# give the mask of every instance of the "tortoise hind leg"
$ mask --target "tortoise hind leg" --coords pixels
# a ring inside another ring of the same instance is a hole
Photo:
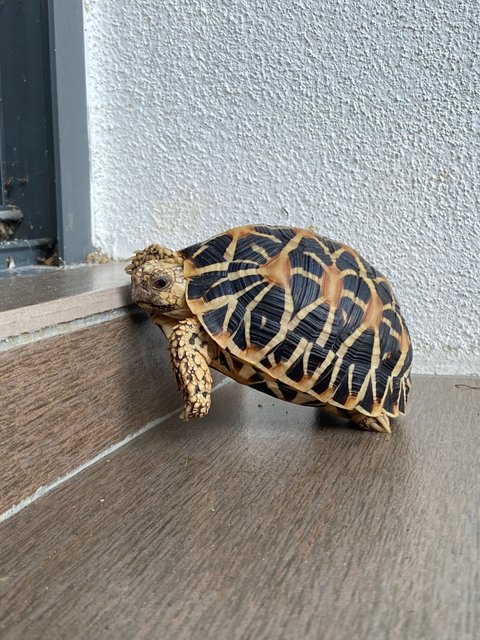
[[[326,404],[321,406],[322,413],[350,420],[358,427],[365,430],[387,433],[391,433],[390,422],[389,417],[383,413],[376,417],[372,417],[355,410],[347,410],[343,408]]]
[[[211,360],[208,350],[208,337],[196,318],[189,318],[178,323],[173,329],[169,338],[169,348],[171,356],[171,362],[178,387],[182,392],[184,399],[185,406],[180,418],[185,421],[207,415],[211,404],[212,376],[208,366]]]
[[[390,422],[389,418],[385,413],[381,413],[377,417],[368,416],[356,410],[352,410],[349,414],[350,420],[356,424],[360,429],[385,433],[391,433]]]

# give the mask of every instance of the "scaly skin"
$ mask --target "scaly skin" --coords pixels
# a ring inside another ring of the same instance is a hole
[[[366,415],[354,409],[352,410],[348,410],[328,404],[324,404],[321,409],[323,414],[326,414],[341,418],[347,419],[351,421],[360,429],[382,433],[391,433],[390,422],[389,417],[382,412],[379,416],[374,417]]]
[[[389,417],[383,413],[375,417],[365,415],[355,410],[348,413],[350,420],[356,424],[359,428],[370,431],[374,431],[384,433],[391,433],[390,422]]]
[[[197,266],[188,256],[188,250],[176,252],[156,244],[134,254],[126,271],[132,275],[132,296],[135,302],[149,314],[153,322],[161,328],[168,340],[172,366],[177,384],[184,397],[185,407],[181,415],[182,420],[204,416],[208,413],[211,402],[212,377],[209,369],[210,365],[243,384],[254,384],[253,380],[263,376],[270,386],[273,395],[283,399],[284,395],[281,386],[275,387],[276,371],[255,369],[255,362],[250,361],[247,350],[236,355],[237,366],[232,362],[230,367],[223,363],[231,357],[226,350],[222,365],[219,360],[219,354],[230,338],[226,327],[214,340],[207,334],[198,317],[204,318],[208,304],[203,302],[201,296],[187,302],[187,285],[189,278],[200,276],[210,270],[211,265]],[[289,261],[287,247],[300,235],[309,235],[306,231],[296,230],[297,234],[278,256],[274,256],[263,266],[259,265],[258,272],[268,281],[289,289],[290,284],[289,275],[292,266]],[[390,433],[390,420],[383,410],[375,418],[355,410],[329,404],[324,406],[325,411],[344,418],[348,418],[360,428],[377,432]],[[391,342],[402,350],[403,358],[406,363],[399,379],[404,386],[403,405],[410,385],[409,378],[408,360],[411,356],[408,333],[398,309],[391,307],[404,331],[392,330]],[[367,305],[360,300],[358,304],[363,303],[366,326],[378,327],[385,305],[373,304]],[[258,233],[248,227],[231,230],[227,235],[232,243],[245,236]],[[292,387],[297,391],[294,402],[304,403],[308,401],[310,386],[304,390],[292,381]],[[324,284],[331,296],[337,295],[338,274],[334,273]],[[343,246],[343,251],[348,253],[366,273],[365,266],[359,257]],[[375,293],[372,288],[374,281],[370,279],[370,290]],[[382,276],[377,276],[387,288]],[[319,246],[323,246],[322,239],[318,238]],[[396,304],[392,294],[392,305]],[[289,320],[285,316],[284,325]]]
[[[172,330],[169,340],[169,348],[171,356],[171,362],[177,384],[184,397],[185,407],[181,415],[181,419],[187,421],[191,418],[198,418],[207,415],[211,405],[212,377],[208,366],[211,360],[208,350],[208,339],[205,332],[196,318],[188,318],[179,322]]]

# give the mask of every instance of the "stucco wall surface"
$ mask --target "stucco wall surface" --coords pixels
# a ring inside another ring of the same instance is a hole
[[[392,279],[415,342],[417,372],[480,373],[480,41],[480,7],[478,0],[421,2],[369,0],[220,0],[87,0],[85,8],[95,245],[119,258],[155,240],[177,249],[235,225],[253,221],[315,227],[319,233],[352,245]]]

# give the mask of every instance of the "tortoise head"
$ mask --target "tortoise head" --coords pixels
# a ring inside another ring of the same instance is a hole
[[[146,249],[137,253],[131,260],[130,264],[126,267],[126,271],[131,274],[131,284],[132,298],[135,303],[151,315],[165,315],[175,317],[185,317],[191,314],[186,302],[186,281],[183,269],[183,259],[178,253],[163,248],[158,245],[152,245]]]

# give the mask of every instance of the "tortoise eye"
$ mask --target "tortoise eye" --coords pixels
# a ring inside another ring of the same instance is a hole
[[[161,277],[151,283],[153,288],[159,290],[165,289],[169,284],[170,286],[170,280],[165,277]]]

